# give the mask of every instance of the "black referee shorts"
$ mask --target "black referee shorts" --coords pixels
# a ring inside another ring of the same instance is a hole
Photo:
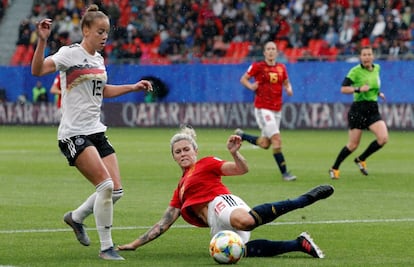
[[[380,120],[382,120],[381,116],[379,112],[378,103],[375,101],[360,101],[358,102],[353,102],[348,113],[348,121],[349,129],[368,129],[370,125]]]
[[[80,135],[67,138],[58,141],[59,148],[63,154],[67,159],[70,166],[74,166],[76,159],[79,155],[86,147],[91,146],[95,146],[101,158],[102,158],[116,152],[115,151],[112,146],[109,142],[107,136],[103,132],[90,135]]]

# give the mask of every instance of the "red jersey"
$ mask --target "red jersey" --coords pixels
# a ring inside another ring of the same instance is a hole
[[[251,77],[253,77],[258,84],[258,87],[255,93],[254,107],[259,108],[267,109],[275,111],[280,111],[282,108],[282,104],[283,82],[288,79],[287,69],[285,65],[281,63],[277,63],[273,66],[268,65],[265,61],[261,61],[252,64],[247,71],[247,74]]]
[[[181,209],[181,214],[184,220],[193,225],[200,227],[208,227],[194,212],[192,208],[194,206],[212,201],[216,196],[224,194],[231,194],[229,190],[222,182],[221,175],[222,177],[221,167],[225,161],[222,160],[215,157],[206,157],[196,162],[196,163],[193,167],[185,171],[181,178],[170,202],[170,206]]]

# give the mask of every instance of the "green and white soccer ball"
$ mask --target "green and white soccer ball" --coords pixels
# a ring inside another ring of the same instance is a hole
[[[238,262],[243,256],[245,252],[245,246],[240,236],[236,232],[227,230],[223,230],[214,235],[210,242],[209,248],[210,254],[217,263],[222,264],[234,264]]]

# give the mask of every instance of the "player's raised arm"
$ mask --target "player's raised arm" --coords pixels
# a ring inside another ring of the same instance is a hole
[[[234,175],[240,175],[244,174],[248,172],[248,167],[247,162],[244,157],[243,157],[239,151],[242,141],[240,136],[235,135],[231,135],[228,139],[227,144],[227,148],[232,156],[234,161],[229,161],[224,163],[221,168],[223,175],[229,176]]]
[[[45,60],[44,56],[45,52],[45,49],[47,45],[47,40],[51,33],[52,19],[44,19],[36,24],[37,33],[38,37],[37,45],[32,59],[31,68],[32,75],[37,76],[42,76],[56,71],[56,67],[54,62],[50,59]]]
[[[129,251],[131,250],[135,250],[139,247],[144,245],[149,242],[157,238],[167,231],[171,226],[178,218],[180,215],[180,209],[169,206],[162,217],[159,222],[154,225],[144,234],[132,242],[127,244],[118,246],[118,250],[125,250]]]

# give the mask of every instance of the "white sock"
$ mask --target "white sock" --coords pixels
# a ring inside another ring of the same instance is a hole
[[[97,193],[95,192],[87,198],[76,210],[72,211],[72,218],[75,222],[79,223],[83,223],[84,219],[88,216],[93,213],[93,209],[95,202]]]
[[[86,201],[81,204],[78,208],[73,211],[72,212],[72,218],[75,222],[79,223],[83,223],[83,222],[89,215],[93,213],[93,210],[97,193],[95,192],[87,198]],[[123,189],[121,188],[122,189],[113,190],[112,196],[113,204],[115,204],[123,195]]]
[[[101,244],[101,250],[105,250],[113,246],[112,238],[111,234],[111,230],[113,218],[113,203],[112,198],[113,184],[112,179],[109,178],[97,186],[96,187],[96,196],[95,203],[93,208],[95,217],[96,226],[99,236]]]

